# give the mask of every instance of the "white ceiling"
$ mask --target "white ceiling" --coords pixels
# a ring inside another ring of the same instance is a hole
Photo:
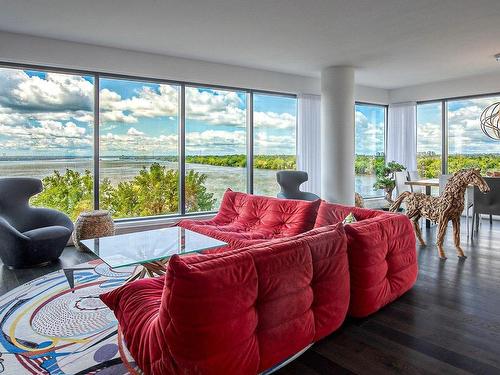
[[[93,44],[243,66],[316,77],[322,68],[331,65],[348,64],[356,66],[356,80],[358,84],[389,89],[435,81],[500,71],[500,65],[492,56],[500,50],[500,0],[158,0],[0,0],[0,30]]]

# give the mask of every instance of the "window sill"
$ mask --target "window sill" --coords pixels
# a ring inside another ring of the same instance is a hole
[[[126,219],[119,219],[114,221],[115,225],[115,235],[158,229],[176,225],[180,221],[184,219],[205,220],[213,218],[216,214],[216,212],[208,212],[206,213],[199,213],[184,215],[169,216]],[[74,245],[72,235],[68,242],[68,246]]]
[[[120,234],[157,229],[177,224],[180,221],[185,219],[200,220],[205,220],[213,218],[216,214],[216,212],[209,212],[205,213],[193,213],[193,214],[157,217],[151,217],[128,219],[119,219],[115,221],[115,230],[116,234]]]

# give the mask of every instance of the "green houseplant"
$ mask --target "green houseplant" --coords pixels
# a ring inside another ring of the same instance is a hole
[[[402,165],[394,161],[392,161],[384,165],[380,166],[376,168],[376,181],[373,186],[376,190],[381,189],[385,191],[385,198],[389,203],[393,203],[392,193],[396,185],[395,176],[395,172],[399,172],[407,169]]]

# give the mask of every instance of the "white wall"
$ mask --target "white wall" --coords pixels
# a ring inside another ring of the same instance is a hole
[[[301,93],[320,94],[320,82],[319,78],[301,76],[241,67],[139,52],[57,40],[4,32],[0,32],[0,62],[22,63],[121,74],[192,82],[197,83],[221,85],[291,93]],[[389,99],[388,90],[360,86],[356,86],[356,100],[360,101],[387,104]]]
[[[4,32],[0,32],[0,61],[50,66],[166,79],[249,88],[282,92],[320,94],[320,78],[301,76],[241,67],[125,50],[57,40]],[[465,78],[430,83],[391,90],[355,85],[355,101],[383,104],[411,101],[421,101],[453,97],[500,92],[500,66],[499,73],[473,76]]]
[[[355,100],[359,102],[363,102],[377,104],[390,104],[389,90],[378,88],[369,87],[367,86],[355,85]]]
[[[423,101],[437,99],[495,93],[500,92],[500,65],[499,72],[495,74],[489,74],[472,76],[464,78],[451,80],[441,81],[425,84],[390,90],[389,93],[389,99],[390,103],[396,103],[410,101]]]

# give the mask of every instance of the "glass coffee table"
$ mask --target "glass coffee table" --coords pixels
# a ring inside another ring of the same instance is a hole
[[[131,266],[139,266],[127,282],[146,277],[162,276],[166,271],[165,266],[171,256],[175,254],[183,254],[194,253],[228,245],[227,243],[180,227],[171,227],[159,229],[104,237],[80,241],[81,245],[87,250],[93,253],[110,267],[114,269]],[[76,267],[63,269],[71,289],[74,289],[74,271],[93,269],[89,267],[80,268]]]

